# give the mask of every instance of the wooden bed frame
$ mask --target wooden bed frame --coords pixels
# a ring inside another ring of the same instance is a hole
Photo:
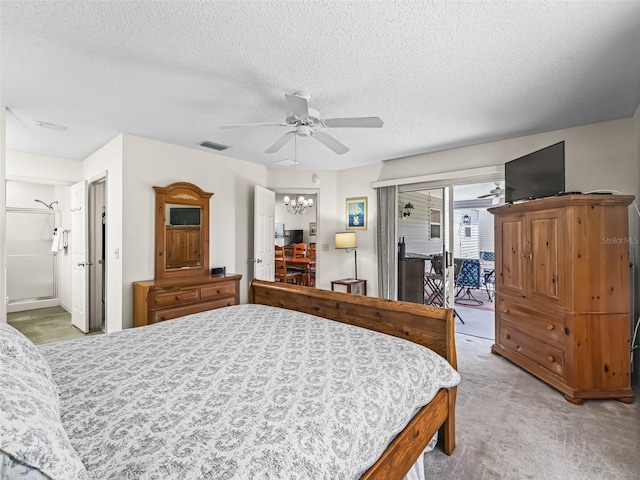
[[[249,302],[299,311],[395,336],[426,346],[448,360],[452,367],[457,369],[457,363],[454,334],[454,315],[453,310],[405,302],[394,301],[281,283],[253,280],[249,292]],[[449,456],[455,448],[455,408],[457,388],[441,389],[431,402],[420,410],[403,431],[399,433],[375,464],[362,476],[361,480],[401,480],[420,456],[435,433],[439,431],[439,438],[442,442],[444,452]]]

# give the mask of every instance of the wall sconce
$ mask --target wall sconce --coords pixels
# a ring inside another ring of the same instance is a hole
[[[466,226],[472,225],[471,224],[471,219],[469,215],[467,214],[465,214],[462,218],[462,224]]]
[[[357,240],[355,232],[340,232],[335,234],[335,249],[345,249],[348,254],[352,250],[354,251],[355,273],[355,279],[357,279]]]
[[[403,215],[402,213],[403,218],[408,217],[411,215],[414,209],[414,207],[409,201],[403,208]]]

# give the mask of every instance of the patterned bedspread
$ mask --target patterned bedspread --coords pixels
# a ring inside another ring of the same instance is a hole
[[[258,305],[241,305],[201,313],[141,328],[40,347],[60,391],[62,421],[72,443],[93,479],[302,479],[348,479],[357,478],[373,464],[396,434],[403,429],[419,408],[428,403],[440,388],[455,386],[461,378],[442,357],[421,346],[386,335],[297,312]]]

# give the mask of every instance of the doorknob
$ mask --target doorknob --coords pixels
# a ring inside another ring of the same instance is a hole
[[[251,259],[250,261],[253,263],[262,263],[262,259]]]
[[[93,265],[93,262],[80,262],[76,265],[79,266],[89,266]]]

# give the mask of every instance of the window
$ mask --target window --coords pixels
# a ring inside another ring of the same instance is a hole
[[[439,209],[429,209],[430,231],[430,238],[432,239],[441,237],[441,220],[440,213],[441,213]]]

